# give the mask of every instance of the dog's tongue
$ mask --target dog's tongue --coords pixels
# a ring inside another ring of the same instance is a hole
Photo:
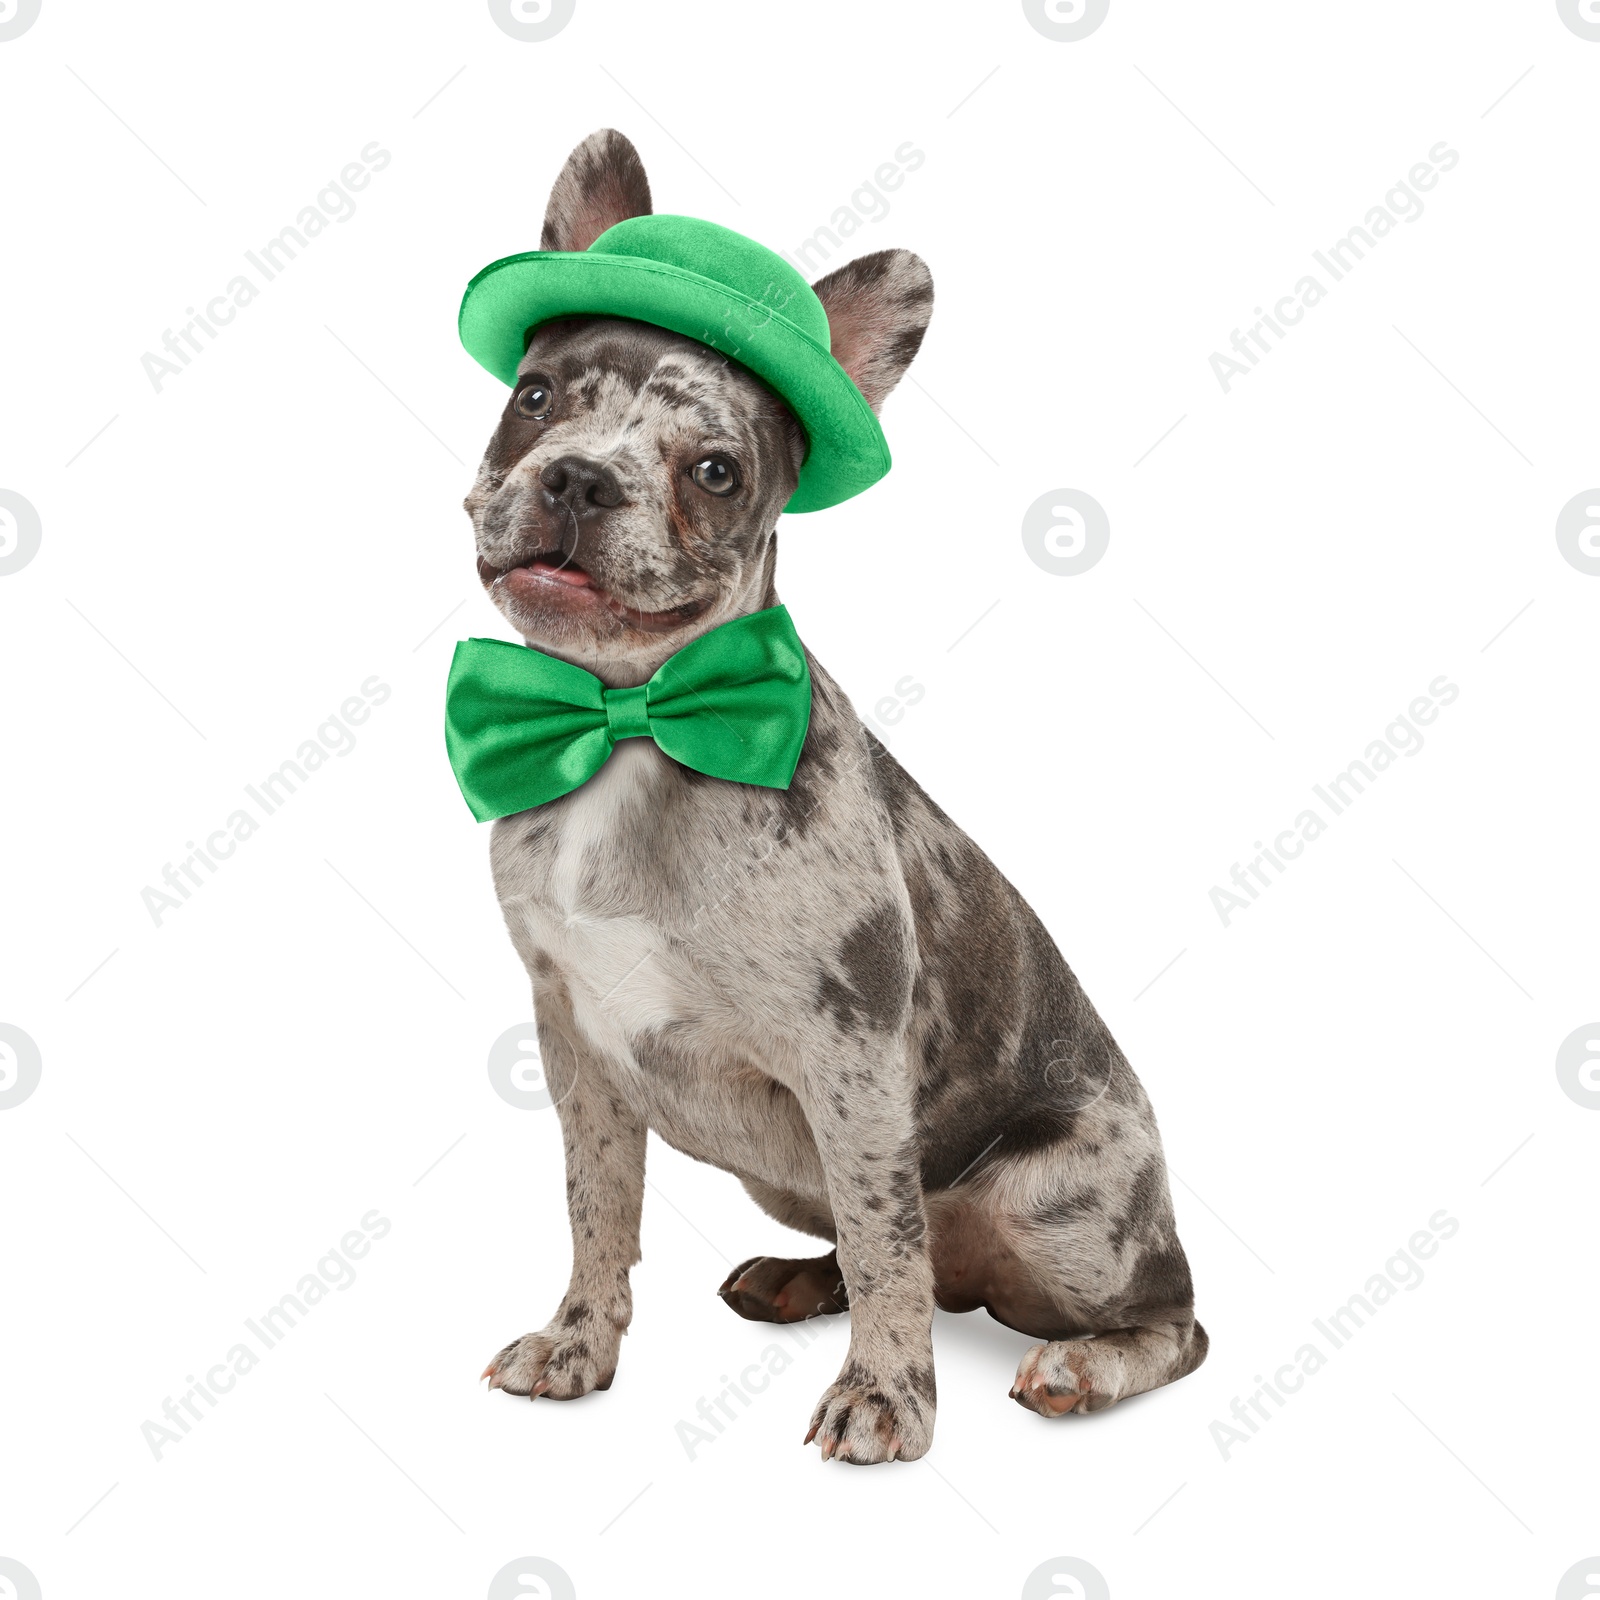
[[[587,573],[570,567],[558,566],[544,562],[534,562],[531,568],[543,577],[577,587],[593,587],[593,581]]]

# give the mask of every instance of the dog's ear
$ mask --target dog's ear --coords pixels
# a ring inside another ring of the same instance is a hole
[[[898,383],[918,351],[933,311],[933,284],[930,271],[918,256],[900,248],[861,257],[823,277],[813,287],[828,315],[833,356],[848,373],[876,413]]]
[[[647,177],[636,150],[628,139],[612,129],[600,129],[581,142],[572,152],[553,185],[541,232],[540,249],[547,251],[585,251],[601,233],[624,219],[652,213],[652,203]]]

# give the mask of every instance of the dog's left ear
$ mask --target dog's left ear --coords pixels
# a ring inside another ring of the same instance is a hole
[[[933,284],[930,271],[918,256],[901,248],[861,257],[827,275],[813,286],[829,318],[832,353],[876,412],[901,379],[919,349],[933,310]]]
[[[573,150],[553,186],[541,232],[540,249],[547,251],[584,251],[609,227],[628,218],[652,214],[652,200],[644,167],[631,141],[613,129],[602,129],[590,135]]]

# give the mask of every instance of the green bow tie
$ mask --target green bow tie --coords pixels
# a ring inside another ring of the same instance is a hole
[[[618,739],[649,736],[671,759],[709,776],[778,789],[789,788],[807,730],[811,704],[811,682],[804,651],[784,606],[731,620],[696,639],[670,657],[644,685],[613,690],[585,670],[524,646],[475,638],[457,643],[447,689],[446,744],[457,781],[474,816],[481,822],[529,809],[577,789],[603,766]]]

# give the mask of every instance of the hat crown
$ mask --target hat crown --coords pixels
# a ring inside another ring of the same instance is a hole
[[[754,335],[767,314],[780,316],[818,345],[825,354],[832,348],[827,314],[819,298],[801,274],[778,254],[741,234],[703,219],[669,214],[650,214],[622,220],[598,236],[589,247],[589,253],[643,258],[675,266],[728,287],[753,302],[750,324],[744,331],[735,326],[727,330],[736,340],[742,332]]]
[[[876,482],[890,470],[891,458],[881,425],[860,389],[834,355],[827,312],[814,290],[785,258],[740,234],[701,219],[670,215],[629,218],[604,231],[585,251],[530,251],[493,261],[471,279],[457,318],[462,344],[489,371],[507,385],[515,385],[534,330],[553,319],[576,316],[611,316],[653,325],[716,350],[763,382],[787,405],[805,434],[806,450],[787,512],[807,512],[840,503]]]

